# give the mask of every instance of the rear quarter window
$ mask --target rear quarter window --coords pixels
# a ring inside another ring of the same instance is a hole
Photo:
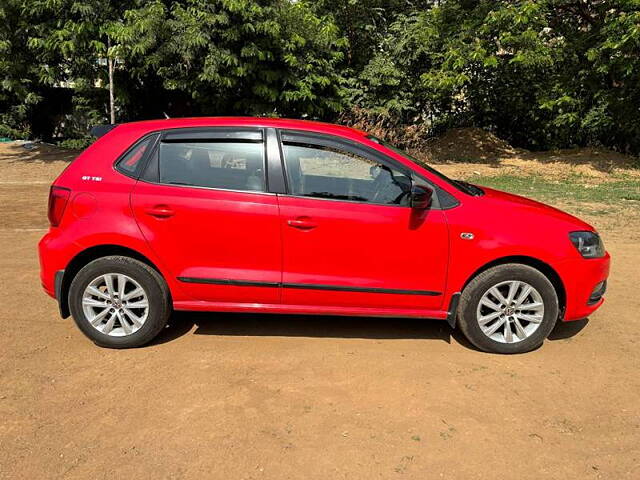
[[[141,165],[141,161],[151,149],[158,135],[151,135],[142,139],[132,146],[118,161],[116,165],[116,169],[129,176],[135,176]]]

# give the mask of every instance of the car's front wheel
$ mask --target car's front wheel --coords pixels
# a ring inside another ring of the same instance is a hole
[[[559,311],[558,298],[554,287],[544,274],[531,266],[520,264],[502,264],[484,271],[471,280],[462,293],[458,313],[460,328],[470,342],[483,351],[499,353],[523,353],[534,349],[541,345],[555,325]]]
[[[72,316],[81,331],[98,345],[111,348],[129,348],[144,345],[153,339],[166,325],[171,311],[168,290],[164,280],[158,272],[144,263],[129,257],[121,256],[108,256],[91,261],[77,273],[71,284],[69,291],[69,303]]]

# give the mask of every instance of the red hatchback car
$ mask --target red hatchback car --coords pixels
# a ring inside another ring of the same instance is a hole
[[[49,203],[50,228],[39,244],[42,284],[47,293],[57,299],[62,317],[72,315],[80,329],[98,345],[115,348],[136,347],[151,341],[165,326],[172,310],[186,310],[429,318],[446,320],[453,328],[457,323],[470,342],[481,350],[503,353],[525,352],[540,346],[557,322],[586,318],[602,304],[611,260],[594,228],[569,214],[525,198],[455,180],[413,160],[409,155],[364,132],[342,126],[306,121],[259,118],[194,118],[138,122],[111,127],[61,174],[51,188]]]

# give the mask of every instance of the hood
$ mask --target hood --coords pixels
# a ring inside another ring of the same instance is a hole
[[[515,208],[524,209],[532,213],[552,217],[565,223],[571,224],[575,230],[585,230],[596,231],[592,226],[580,219],[570,214],[556,208],[528,198],[494,189],[482,186],[481,187],[485,194],[482,198],[495,202],[505,208]]]

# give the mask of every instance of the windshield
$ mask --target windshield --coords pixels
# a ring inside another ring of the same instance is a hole
[[[396,147],[391,144],[372,135],[368,135],[367,138],[372,141],[377,143],[389,149],[407,159],[420,166],[458,190],[471,195],[482,195],[484,192],[477,186],[458,180],[453,180],[424,162],[419,160],[408,153]]]

